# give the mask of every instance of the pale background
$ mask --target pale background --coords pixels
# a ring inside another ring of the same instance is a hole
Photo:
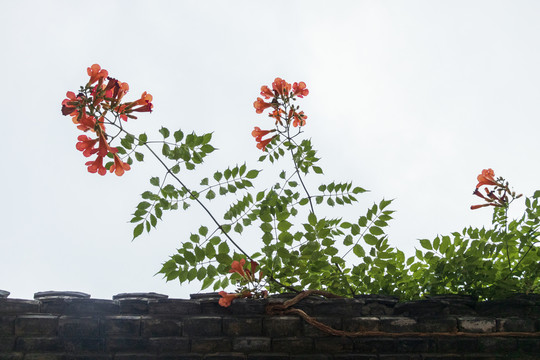
[[[140,194],[149,188],[148,178],[162,170],[149,158],[120,178],[110,174],[104,177],[86,172],[85,158],[74,148],[79,131],[59,110],[66,93],[87,81],[86,68],[96,62],[132,88],[127,99],[137,99],[144,90],[154,95],[155,111],[131,122],[134,132],[158,130],[160,126],[200,132],[214,131],[214,145],[219,148],[202,170],[209,173],[246,160],[251,167],[261,168],[255,161],[260,154],[250,133],[254,126],[270,127],[270,121],[255,113],[252,105],[262,85],[271,83],[276,76],[307,83],[311,94],[300,103],[309,118],[305,131],[318,149],[328,180],[354,181],[372,192],[359,197],[360,207],[346,209],[345,214],[356,217],[376,200],[394,198],[395,219],[389,230],[391,243],[411,255],[418,240],[461,229],[467,225],[490,226],[490,209],[468,210],[477,201],[471,194],[480,170],[490,167],[509,180],[515,189],[528,195],[539,188],[540,76],[540,3],[536,1],[96,1],[3,1],[0,16],[1,70],[0,102],[2,111],[1,164],[0,288],[11,292],[13,298],[32,298],[35,291],[66,290],[89,292],[94,298],[110,298],[119,292],[159,292],[174,297],[186,297],[199,289],[198,283],[181,286],[175,281],[167,283],[159,276],[153,276],[184,239],[207,219],[200,212],[167,214],[157,231],[131,242],[132,226],[128,221]],[[257,239],[238,240],[252,250]]]

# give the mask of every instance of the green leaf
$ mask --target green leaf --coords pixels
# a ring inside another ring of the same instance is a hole
[[[216,196],[215,192],[213,190],[209,190],[206,195],[205,197],[209,200],[211,200],[215,198]]]
[[[167,157],[170,155],[170,148],[168,144],[163,144],[162,149],[162,154]]]
[[[225,242],[223,242],[219,244],[218,249],[218,253],[221,254],[228,254],[230,251],[228,244]]]
[[[198,231],[201,236],[206,236],[208,232],[208,228],[204,226],[200,226],[199,230]]]
[[[201,289],[202,290],[203,290],[207,288],[214,282],[214,278],[212,277],[206,277],[208,278],[204,279]]]
[[[207,133],[203,135],[201,140],[202,142],[202,144],[206,144],[210,142],[212,138],[213,133]]]
[[[251,170],[246,174],[246,178],[251,179],[253,179],[257,177],[259,172],[261,171],[258,170]]]
[[[433,249],[430,241],[426,239],[420,239],[419,241],[422,247],[428,250],[432,250]]]
[[[283,232],[287,231],[292,225],[291,223],[285,220],[279,222],[277,227],[278,229],[279,230]]]
[[[308,204],[309,200],[308,198],[302,198],[299,202],[299,204],[303,206],[304,205]]]
[[[174,133],[173,135],[175,139],[175,142],[179,142],[183,139],[184,135],[182,131],[180,130],[179,130],[175,132]]]
[[[204,186],[208,185],[209,181],[209,179],[207,178],[203,178],[200,183],[200,185]]]
[[[140,134],[138,138],[139,142],[139,145],[142,145],[146,143],[147,141],[147,135],[145,133],[141,133],[143,134]]]
[[[153,177],[150,179],[150,183],[155,186],[159,186],[160,184],[160,182],[159,177]]]
[[[308,216],[308,221],[310,225],[315,226],[317,224],[317,220],[316,216],[312,211]]]
[[[234,227],[234,231],[238,233],[242,233],[243,229],[243,226],[239,223],[237,223]]]
[[[187,280],[190,282],[194,280],[196,278],[197,274],[197,270],[196,268],[192,268],[188,271],[187,276]]]
[[[145,224],[141,223],[134,228],[133,233],[133,239],[134,239],[141,235],[143,231],[144,227],[144,225]]]
[[[378,239],[374,236],[370,234],[365,234],[364,237],[364,241],[369,245],[375,246],[377,243]]]
[[[204,145],[200,148],[202,152],[207,153],[205,154],[211,153],[216,149],[211,145],[210,144],[206,144]]]
[[[367,218],[365,216],[361,216],[358,221],[358,225],[361,227],[365,227],[367,224]]]
[[[197,271],[197,280],[201,281],[202,280],[206,277],[206,268],[202,267]]]
[[[168,129],[164,127],[162,127],[159,131],[163,136],[165,138],[169,137],[170,133]]]
[[[144,154],[137,152],[135,152],[135,156],[136,160],[140,162],[143,161],[144,158]]]
[[[152,205],[149,202],[145,201],[141,202],[137,205],[137,208],[142,210],[146,209]]]
[[[358,244],[356,244],[353,248],[353,253],[359,257],[363,257],[365,256],[365,252],[363,248],[363,247]]]
[[[323,170],[321,168],[317,166],[314,166],[312,167],[314,172],[318,174],[323,174]]]
[[[384,232],[381,228],[374,226],[373,226],[369,228],[369,232],[374,235],[380,235],[384,234]]]
[[[382,210],[388,206],[392,201],[393,200],[382,200],[379,205],[380,210]]]

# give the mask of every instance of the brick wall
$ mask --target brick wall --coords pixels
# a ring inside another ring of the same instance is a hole
[[[352,299],[328,299],[312,296],[294,306],[318,320],[339,330],[365,333],[354,337],[328,335],[307,323],[296,315],[265,315],[266,305],[284,302],[287,297],[275,297],[265,300],[236,299],[229,308],[220,307],[215,294],[192,295],[192,299],[170,299],[160,294],[119,294],[111,300],[91,299],[88,294],[51,292],[36,294],[36,300],[0,298],[0,359],[247,359],[252,360],[275,359],[344,360],[353,359],[402,360],[453,359],[540,359],[540,296],[518,296],[506,300],[481,302],[465,297],[447,296],[411,302],[398,302],[396,298],[379,296],[362,296]]]

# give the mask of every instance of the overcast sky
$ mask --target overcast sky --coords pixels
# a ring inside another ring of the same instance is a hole
[[[150,135],[162,126],[186,131],[214,132],[214,145],[220,149],[206,163],[202,172],[211,172],[246,161],[250,167],[261,168],[255,161],[260,154],[250,133],[254,126],[270,128],[272,122],[254,112],[253,105],[262,85],[270,84],[277,75],[290,82],[305,81],[311,93],[299,103],[308,116],[305,134],[319,151],[326,177],[309,180],[316,184],[333,180],[352,182],[372,191],[359,197],[360,206],[340,212],[354,219],[375,201],[394,198],[395,219],[389,228],[390,242],[411,255],[418,240],[459,230],[468,225],[490,226],[490,209],[468,210],[477,201],[472,195],[478,173],[486,167],[507,178],[516,190],[530,196],[539,187],[540,79],[540,3],[536,1],[248,1],[4,1],[0,12],[2,133],[0,186],[3,191],[0,233],[0,289],[10,291],[13,298],[32,298],[35,292],[50,290],[82,291],[106,300],[121,292],[158,292],[182,299],[199,290],[199,284],[181,285],[153,275],[190,233],[209,221],[199,212],[167,214],[156,230],[131,242],[130,215],[139,200],[138,195],[149,188],[148,179],[161,169],[149,159],[119,178],[111,174],[103,177],[86,172],[85,159],[74,147],[79,133],[68,117],[61,116],[60,104],[68,90],[75,91],[87,81],[86,68],[97,62],[114,77],[130,84],[128,99],[137,99],[144,90],[154,95],[154,112],[131,122],[135,133],[145,131]],[[240,239],[241,243],[254,251],[258,239]],[[515,214],[522,209],[523,199],[516,204]]]

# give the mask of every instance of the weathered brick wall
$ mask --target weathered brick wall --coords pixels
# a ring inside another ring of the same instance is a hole
[[[540,359],[540,297],[523,296],[505,300],[478,303],[466,297],[447,297],[402,303],[391,297],[365,296],[352,299],[326,299],[312,296],[299,302],[295,307],[336,329],[357,332],[372,331],[371,335],[352,337],[330,336],[308,324],[298,316],[265,315],[265,306],[270,303],[283,302],[285,298],[271,298],[267,300],[236,299],[228,309],[219,306],[215,295],[198,295],[189,300],[172,299],[156,294],[136,294],[117,296],[112,300],[92,299],[83,294],[38,293],[35,300],[0,298],[0,359],[248,359],[253,360],[276,359],[367,359],[389,360],[394,359],[420,360],[435,359]]]

